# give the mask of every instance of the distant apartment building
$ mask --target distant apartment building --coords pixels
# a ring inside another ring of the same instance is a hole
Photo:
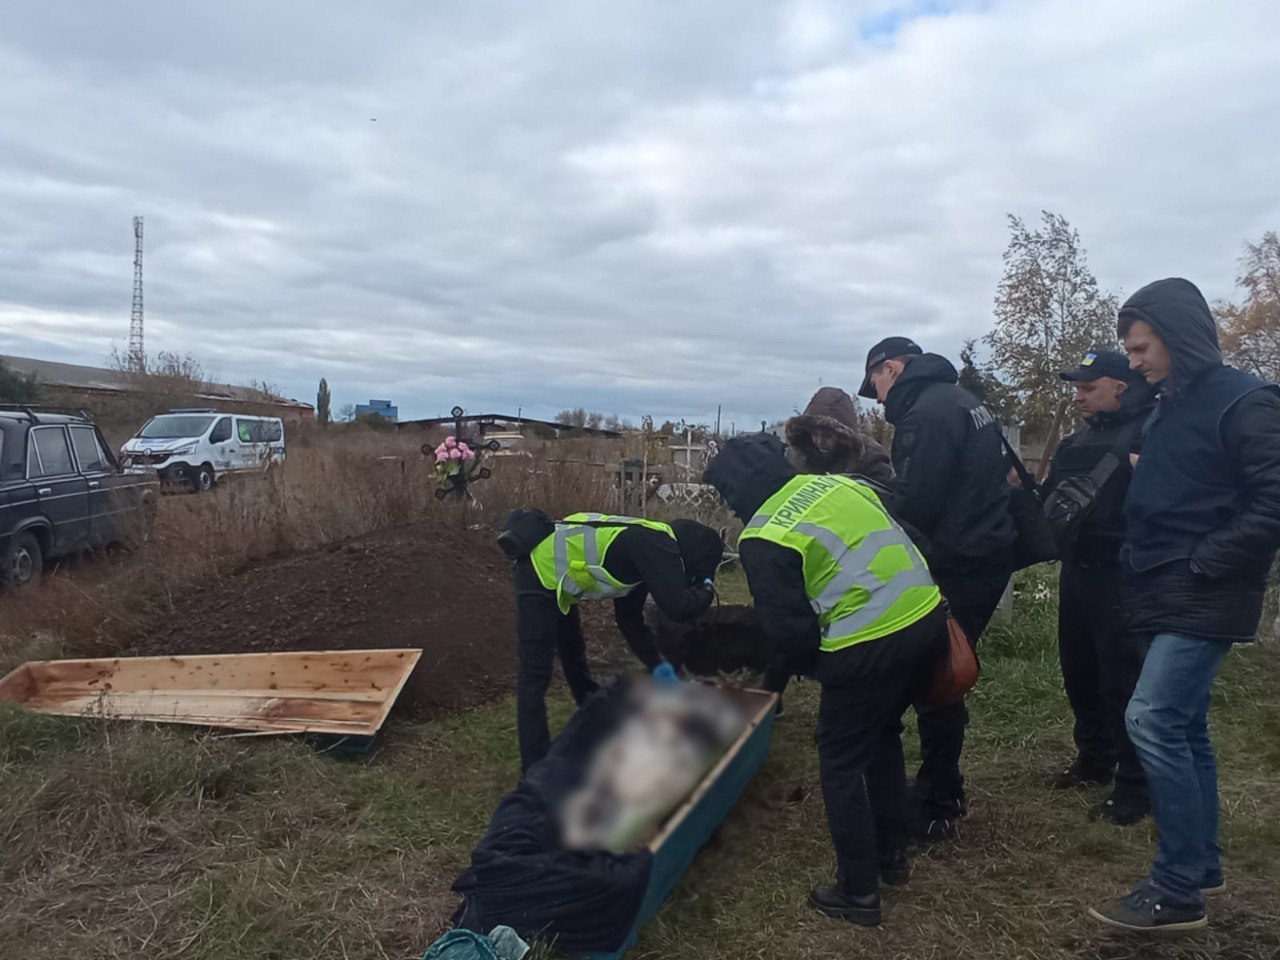
[[[366,404],[358,404],[355,408],[355,414],[356,418],[373,415],[378,416],[392,422],[398,422],[398,407],[392,405],[392,401],[371,399]]]

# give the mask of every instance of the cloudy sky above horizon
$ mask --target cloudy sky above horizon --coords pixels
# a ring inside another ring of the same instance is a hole
[[[1033,222],[1045,208],[1065,215],[1080,232],[1101,285],[1122,294],[1160,276],[1187,275],[1212,299],[1231,296],[1241,242],[1280,227],[1280,4],[1245,0],[987,0],[739,0],[697,3],[656,0],[437,3],[226,0],[201,6],[150,0],[66,0],[46,5],[7,3],[0,38],[0,352],[97,365],[128,342],[134,214],[146,217],[147,348],[191,354],[221,380],[269,382],[312,402],[318,377],[328,377],[338,406],[380,396],[399,403],[403,416],[434,416],[454,406],[549,416],[566,406],[675,419],[746,424],[788,415],[822,383],[856,388],[866,350],[878,337],[901,332],[946,355],[987,330],[1011,212]]]

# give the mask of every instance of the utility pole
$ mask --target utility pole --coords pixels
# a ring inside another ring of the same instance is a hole
[[[145,373],[146,359],[144,346],[143,321],[143,218],[137,215],[133,220],[135,243],[134,278],[130,333],[127,362],[131,373]]]
[[[721,419],[722,405],[718,403],[717,408],[715,435],[718,439],[720,437],[721,429]]]

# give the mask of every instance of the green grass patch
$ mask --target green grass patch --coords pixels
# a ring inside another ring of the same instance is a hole
[[[67,957],[224,960],[411,960],[445,929],[456,902],[449,888],[518,772],[514,703],[510,698],[431,723],[392,723],[372,757],[346,760],[292,739],[225,738],[194,729],[44,717],[0,706],[0,952],[8,960],[63,960]],[[965,766],[972,809],[958,840],[920,853],[910,886],[886,893],[887,923],[870,932],[817,916],[804,902],[809,886],[830,881],[834,867],[812,743],[819,688],[810,681],[793,685],[765,768],[642,937],[634,957],[833,958],[854,955],[880,960],[1040,960],[1150,958],[1154,960],[1260,960],[1280,955],[1273,896],[1280,880],[1280,661],[1272,649],[1233,651],[1217,687],[1212,720],[1222,771],[1223,833],[1230,893],[1213,903],[1210,931],[1150,946],[1107,935],[1085,916],[1085,906],[1122,893],[1146,871],[1154,846],[1150,821],[1126,830],[1088,822],[1084,814],[1102,791],[1051,792],[1044,777],[1071,756],[1070,719],[1057,668],[1052,570],[1023,575],[1011,620],[994,623],[982,646],[983,676],[973,696]],[[569,717],[572,703],[562,691],[549,702],[553,730]],[[905,741],[911,763],[919,754],[910,713]],[[741,588],[731,568],[721,579],[721,596]],[[539,947],[534,960],[555,955]]]

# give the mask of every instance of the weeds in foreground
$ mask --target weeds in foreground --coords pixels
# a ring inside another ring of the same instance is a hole
[[[6,959],[195,957],[204,960],[410,960],[444,929],[455,902],[448,889],[518,770],[514,708],[510,699],[432,723],[391,725],[379,750],[368,760],[342,760],[292,740],[215,738],[185,729],[44,717],[0,709],[0,936]],[[1280,710],[1274,697],[1280,662],[1268,649],[1242,650],[1232,655],[1219,685],[1212,719],[1221,763],[1229,894],[1212,905],[1213,925],[1204,933],[1154,944],[1106,935],[1084,916],[1084,906],[1123,891],[1147,868],[1154,838],[1150,822],[1126,830],[1086,822],[1091,793],[1053,793],[1043,779],[1069,753],[1069,715],[1059,687],[1050,616],[1053,601],[1023,589],[1010,622],[994,629],[984,650],[984,675],[973,701],[965,766],[973,809],[958,840],[920,853],[910,886],[888,893],[885,927],[870,932],[825,920],[803,903],[809,886],[830,881],[832,862],[812,740],[818,693],[812,682],[795,685],[765,768],[641,939],[635,957],[901,958],[1085,960],[1264,960],[1280,952],[1273,892],[1280,880]],[[553,698],[553,725],[568,717],[569,701]],[[908,733],[909,765],[918,752]]]

